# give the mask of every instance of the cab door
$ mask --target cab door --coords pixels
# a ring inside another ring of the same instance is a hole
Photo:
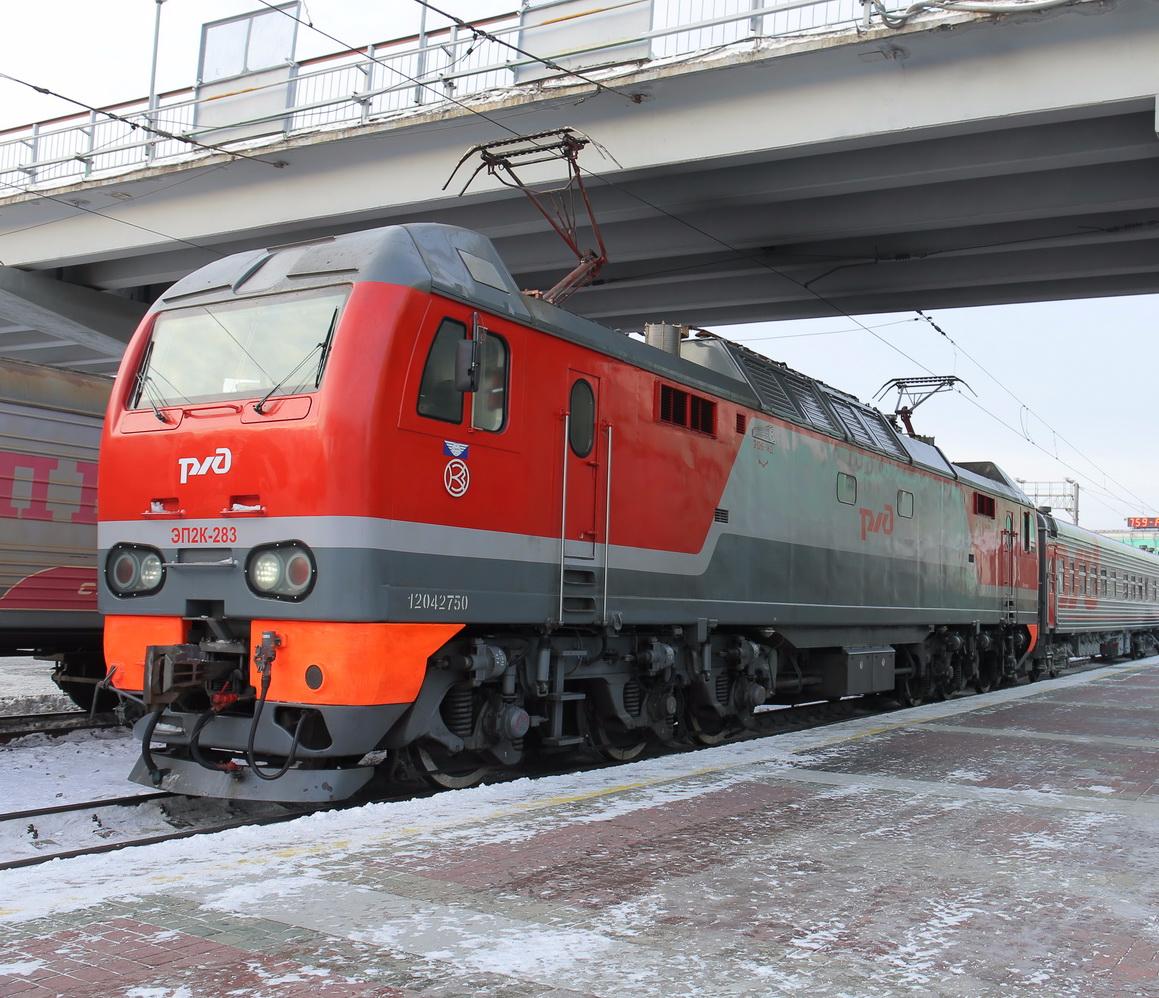
[[[603,451],[599,432],[599,378],[585,372],[569,369],[566,408],[566,439],[564,445],[564,472],[565,488],[563,526],[565,558],[593,560],[595,556],[601,494]]]

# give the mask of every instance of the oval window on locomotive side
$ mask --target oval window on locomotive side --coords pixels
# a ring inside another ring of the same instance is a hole
[[[586,458],[591,452],[594,444],[595,422],[595,398],[590,384],[582,378],[575,381],[571,389],[569,401],[570,420],[569,425],[569,444],[574,454],[580,458]]]

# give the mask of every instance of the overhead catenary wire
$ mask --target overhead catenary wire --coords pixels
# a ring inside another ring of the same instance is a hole
[[[1060,432],[955,340],[936,322],[918,308],[917,315],[939,334],[959,350],[980,370],[997,385],[1027,413],[1035,418],[1047,428],[1057,440],[1061,441],[1084,460],[1100,474],[1145,508],[1156,511],[1156,507],[1135,493],[1128,487],[1116,479]],[[1020,434],[1030,441],[1029,430]]]
[[[214,172],[225,169],[228,164],[220,163],[204,171],[181,178],[170,184],[159,187],[152,188],[134,198],[134,203],[167,191],[171,189],[203,178]],[[63,222],[67,216],[57,218],[51,219],[12,229],[5,230],[4,237],[11,236]],[[9,185],[30,195],[35,195],[39,192],[14,185]],[[75,208],[83,207],[72,202],[60,201],[67,206]],[[112,221],[125,221],[114,216],[104,215]]]
[[[864,331],[898,354],[931,374],[931,369],[875,331],[875,327],[868,325],[803,283],[790,276],[766,261],[729,243],[692,222],[677,215],[602,175],[583,168],[584,174],[627,195],[641,204],[708,239],[742,259],[748,259],[782,279],[802,289],[819,302],[853,323],[857,329],[833,332],[847,332]],[[122,122],[132,128],[141,128],[167,139],[184,142],[202,149],[279,167],[286,164],[261,159],[215,145],[204,143],[130,120],[8,75],[0,73],[1,77]],[[616,93],[636,103],[637,98],[538,56],[477,28],[423,0],[416,0],[420,5],[445,17],[465,29],[511,49],[524,56],[562,73],[573,76],[601,89]],[[210,247],[80,205],[0,180],[6,187],[114,221],[197,249],[218,257],[223,255]],[[516,130],[485,113],[445,93],[428,83],[414,77],[368,53],[368,58],[410,83],[434,92],[440,97],[487,121],[494,126],[512,135],[520,135]],[[1048,450],[967,397],[966,399],[999,423],[1092,484],[1096,492],[1105,492],[1108,498],[1118,498],[1081,471]],[[355,51],[354,47],[313,24],[311,20],[304,21],[284,8],[277,7],[268,0],[258,0],[266,7],[284,15],[351,51]],[[1083,458],[1110,480],[1132,495],[1130,491],[1108,475],[1084,454]],[[1070,0],[1048,0],[1042,6],[1055,6]],[[1017,400],[1017,396],[982,368],[1001,387]],[[1077,452],[1082,453],[1051,428],[1055,433]],[[957,347],[976,364],[981,367],[963,348]],[[1030,4],[1017,4],[1011,6],[1026,9]],[[1034,415],[1049,428],[1049,424],[1035,413]],[[768,337],[767,339],[792,338],[788,337]]]
[[[142,122],[136,121],[106,109],[102,109],[50,89],[0,71],[0,79],[5,79],[44,95],[56,98],[125,125],[132,130],[141,130],[168,140],[182,142],[204,151],[210,151],[280,169],[288,165],[283,161],[267,160],[211,143],[206,143]]]
[[[420,7],[446,18],[461,29],[471,32],[476,39],[481,37],[504,47],[548,68],[580,80],[602,91],[615,94],[635,104],[640,103],[643,99],[641,94],[630,94],[601,82],[570,68],[564,67],[554,60],[536,55],[519,46],[439,8],[426,0],[414,0]]]
[[[804,283],[790,276],[752,252],[742,250],[696,224],[671,212],[640,194],[602,175],[580,166],[585,175],[627,196],[653,211],[694,232],[727,250],[739,259],[746,259],[804,291],[815,300],[850,322],[899,355],[928,373],[933,374],[931,369],[852,314]],[[431,84],[418,79],[368,53],[368,58],[412,84],[423,87],[513,136],[520,136],[517,131],[494,117],[458,99],[444,94]],[[968,401],[1024,440],[1085,480],[1097,494],[1104,493],[1109,497],[1114,495],[1088,475],[1044,448],[973,400],[961,395]],[[352,45],[267,0],[257,0],[261,4],[286,16],[350,51],[358,51]],[[1047,0],[1054,6],[1059,0]],[[1118,496],[1115,501],[1124,502]]]
[[[96,209],[15,184],[0,180],[0,185],[27,195],[39,198],[79,211],[106,219],[144,232],[206,252],[219,259],[226,255],[205,245],[118,217]]]

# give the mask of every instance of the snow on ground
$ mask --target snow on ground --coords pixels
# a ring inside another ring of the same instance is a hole
[[[436,842],[448,843],[477,833],[478,822],[491,821],[488,831],[502,830],[515,841],[535,828],[541,833],[551,811],[574,801],[607,816],[655,806],[687,794],[686,780],[700,783],[701,792],[716,791],[773,768],[790,775],[795,766],[810,764],[810,754],[844,741],[900,727],[957,716],[979,708],[978,698],[966,698],[895,713],[690,753],[671,755],[623,766],[531,780],[525,779],[425,798],[312,814],[278,826],[250,827],[106,855],[51,862],[38,868],[0,872],[0,925],[81,909],[123,896],[128,883],[136,896],[189,889],[209,903],[227,904],[230,891],[243,890],[249,898],[260,883],[271,896],[294,894],[320,884],[327,868],[360,861],[368,851],[387,846],[396,854]],[[994,692],[985,698],[986,707],[1092,682],[1122,669],[1112,666],[1053,681]],[[1012,792],[996,788],[971,788],[972,792],[999,801],[1010,800]],[[220,861],[223,855],[247,857],[243,887],[236,866]],[[26,778],[8,784],[31,799],[39,795]],[[0,767],[9,770],[23,748],[17,747]],[[118,742],[93,739],[88,748],[109,748]],[[962,913],[945,912],[947,925]]]
[[[61,803],[127,795],[145,789],[127,781],[127,776],[140,750],[127,728],[105,728],[70,732],[59,736],[31,735],[0,745],[0,811],[21,810],[51,806]]]
[[[78,709],[74,703],[56,687],[51,678],[54,663],[36,660],[30,657],[0,658],[0,715],[9,715],[38,712],[54,712]]]

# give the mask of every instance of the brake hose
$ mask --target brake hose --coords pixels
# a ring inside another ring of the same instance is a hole
[[[159,788],[167,770],[162,770],[155,764],[150,747],[152,736],[159,720],[165,708],[162,704],[152,712],[144,729],[142,739],[141,756],[149,774],[154,786]]]
[[[211,707],[199,717],[193,728],[189,737],[189,748],[192,758],[201,766],[212,771],[223,772],[232,772],[237,768],[235,763],[231,760],[216,763],[205,759],[200,750],[199,739],[202,731],[209,721],[218,715]]]
[[[288,755],[282,767],[272,774],[264,771],[258,766],[254,754],[254,743],[260,718],[266,701],[271,680],[272,659],[262,671],[261,690],[250,728],[246,751],[246,760],[252,772],[262,780],[271,781],[282,778],[294,762],[300,738],[307,716],[304,709],[298,720]]]

